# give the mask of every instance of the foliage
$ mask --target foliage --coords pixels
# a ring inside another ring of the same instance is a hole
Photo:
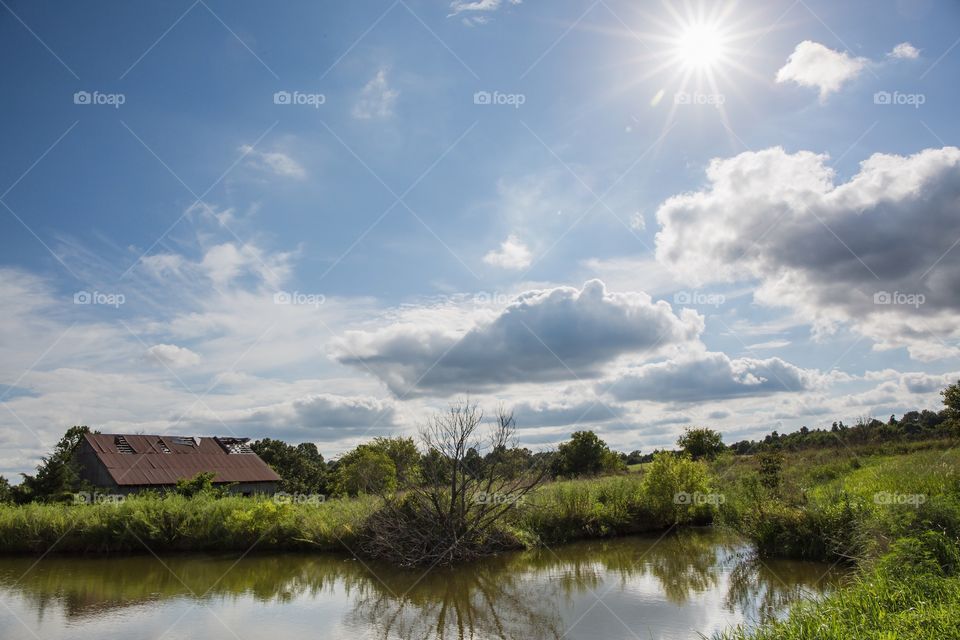
[[[219,498],[202,492],[190,498],[174,492],[162,494],[147,492],[119,500],[80,505],[54,504],[0,505],[0,553],[39,554],[48,552],[105,553],[181,551],[276,550],[339,550],[357,545],[357,533],[376,505],[371,498],[277,505],[271,498],[231,496]]]
[[[560,444],[553,460],[552,471],[555,476],[570,477],[597,475],[603,472],[613,472],[625,469],[625,465],[615,453],[610,450],[607,444],[592,431],[580,431],[573,433],[570,440]]]
[[[676,442],[693,460],[708,459],[713,459],[726,449],[720,433],[708,428],[696,428],[688,427]]]
[[[78,466],[72,456],[86,433],[90,433],[88,426],[74,426],[67,430],[50,455],[43,458],[34,475],[22,474],[23,482],[13,490],[16,501],[22,503],[31,501],[46,502],[62,502],[72,500],[72,496],[81,488]]]
[[[323,457],[314,443],[302,443],[295,446],[276,439],[265,438],[251,443],[251,449],[273,468],[276,473],[281,476],[280,490],[292,494],[315,494],[326,495],[329,491],[329,474]]]
[[[417,482],[419,478],[419,471],[420,455],[413,438],[409,437],[395,437],[391,438],[377,437],[367,446],[373,451],[383,453],[390,459],[394,466],[398,486],[403,487],[409,486]]]
[[[222,497],[228,494],[228,486],[215,486],[213,482],[217,474],[213,472],[201,472],[190,478],[182,478],[177,481],[175,488],[175,492],[180,495],[188,498],[203,495],[208,495],[214,497]]]
[[[14,498],[14,492],[9,482],[4,476],[0,476],[0,504],[5,504],[13,502]]]
[[[515,427],[513,416],[502,409],[485,435],[482,426],[483,414],[476,404],[463,400],[452,404],[447,412],[435,415],[421,430],[420,437],[425,450],[436,453],[445,463],[424,468],[423,482],[395,495],[384,492],[381,506],[366,524],[361,547],[366,554],[404,566],[448,564],[478,557],[506,548],[520,546],[521,542],[509,527],[520,505],[545,476],[545,468],[517,472],[508,456],[500,455],[484,458],[482,452],[504,452],[513,447]],[[443,475],[429,475],[435,471]]]
[[[388,491],[393,491],[397,485],[396,467],[388,455],[381,450],[377,450],[368,445],[360,445],[340,459],[336,468],[335,494],[342,496],[355,496],[361,494],[378,494]]]
[[[742,627],[717,637],[728,640],[845,640],[851,637],[880,640],[933,638],[942,639],[960,639],[960,578],[957,574],[960,557],[956,540],[933,531],[917,536],[898,540],[876,566],[857,579],[853,584],[820,601],[809,601],[794,608],[784,620],[774,620],[756,629]]]

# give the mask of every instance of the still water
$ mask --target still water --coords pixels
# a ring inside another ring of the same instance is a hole
[[[693,529],[665,537],[635,537],[570,544],[547,550],[506,554],[469,566],[423,572],[400,571],[331,554],[303,554],[228,556],[188,555],[155,557],[150,555],[116,558],[0,558],[0,637],[5,640],[68,639],[211,639],[290,640],[300,638],[405,638],[518,638],[619,639],[696,638],[739,623],[751,623],[771,615],[782,615],[790,601],[827,592],[842,580],[841,572],[818,563],[758,560],[744,541],[722,531]]]

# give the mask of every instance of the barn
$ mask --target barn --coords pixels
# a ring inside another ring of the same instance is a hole
[[[215,472],[214,483],[221,485],[229,484],[231,492],[245,495],[275,493],[281,479],[249,446],[249,438],[223,437],[200,437],[86,433],[75,452],[75,459],[79,463],[81,479],[107,491],[126,494],[146,489],[169,489],[175,486],[178,480],[191,478],[202,472]]]

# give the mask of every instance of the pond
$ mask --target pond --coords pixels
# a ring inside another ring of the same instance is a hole
[[[662,537],[633,537],[577,543],[533,551],[505,554],[466,566],[426,571],[402,571],[332,554],[131,556],[111,558],[0,558],[0,638],[10,640],[162,638],[166,640],[193,638],[215,639],[288,640],[299,638],[399,639],[416,638],[520,638],[659,639],[707,636],[726,627],[779,615],[798,597],[812,597],[835,588],[843,577],[842,571],[819,563],[759,560],[741,538],[714,529],[689,529]]]

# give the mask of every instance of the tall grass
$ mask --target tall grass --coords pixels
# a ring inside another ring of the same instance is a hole
[[[0,553],[37,554],[51,550],[59,552],[101,553],[141,551],[246,550],[254,546],[264,549],[340,549],[352,542],[357,531],[376,505],[372,499],[334,500],[318,504],[279,504],[268,498],[257,498],[197,496],[189,498],[173,494],[132,496],[121,502],[90,505],[36,504],[0,507]]]
[[[742,627],[717,636],[720,640],[846,640],[850,638],[885,640],[920,638],[943,640],[960,638],[960,578],[957,573],[960,566],[960,553],[954,541],[936,532],[928,532],[917,537],[906,538],[896,542],[880,562],[855,580],[853,584],[819,601],[809,601],[796,606],[785,619],[773,621],[754,629]]]

